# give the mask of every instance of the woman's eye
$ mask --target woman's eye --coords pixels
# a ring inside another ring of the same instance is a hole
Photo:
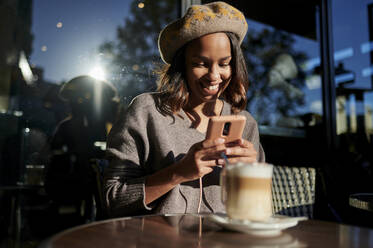
[[[203,63],[193,63],[193,66],[200,67],[202,67],[206,65]]]
[[[226,67],[230,65],[229,63],[224,63],[219,65],[222,67]]]

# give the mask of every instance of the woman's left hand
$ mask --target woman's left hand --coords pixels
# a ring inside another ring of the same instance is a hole
[[[257,152],[254,147],[254,145],[250,142],[244,139],[239,139],[239,140],[231,142],[225,145],[227,146],[227,147],[225,152],[228,158],[229,163],[235,163],[239,162],[250,163],[257,162]]]

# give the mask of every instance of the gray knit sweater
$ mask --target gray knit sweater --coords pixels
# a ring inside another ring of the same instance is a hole
[[[164,116],[157,110],[156,103],[160,93],[145,93],[136,97],[111,130],[108,139],[107,157],[109,161],[109,166],[105,172],[104,192],[110,216],[120,216],[163,213],[197,213],[199,198],[199,180],[190,181],[176,186],[170,191],[149,205],[145,205],[145,177],[174,163],[183,157],[194,143],[204,140],[205,134],[191,127],[191,122],[184,112],[180,110],[180,116]],[[201,213],[225,212],[221,199],[219,181],[220,167],[214,167],[214,171],[203,177],[203,194],[201,208]],[[260,144],[257,123],[247,111],[242,111],[240,115],[245,115],[247,119],[243,137],[253,143],[258,153],[257,161],[264,161],[264,153]],[[224,101],[222,115],[231,115],[231,106]]]

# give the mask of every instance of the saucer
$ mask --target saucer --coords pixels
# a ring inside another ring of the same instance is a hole
[[[208,219],[225,228],[230,230],[237,231],[253,235],[260,236],[276,236],[280,234],[282,230],[292,227],[297,225],[299,221],[306,220],[309,218],[305,217],[292,217],[280,215],[275,215],[271,217],[266,221],[262,222],[243,220],[238,220],[232,219],[224,215],[209,215]]]

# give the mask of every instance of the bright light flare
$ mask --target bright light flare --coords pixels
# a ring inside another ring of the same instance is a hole
[[[103,68],[99,66],[94,67],[89,73],[89,77],[90,76],[99,80],[105,80],[106,78],[106,74]]]
[[[19,64],[18,65],[21,71],[22,75],[24,79],[27,84],[31,84],[34,83],[35,79],[35,78],[29,64],[25,54],[22,50],[20,53],[19,62]]]

